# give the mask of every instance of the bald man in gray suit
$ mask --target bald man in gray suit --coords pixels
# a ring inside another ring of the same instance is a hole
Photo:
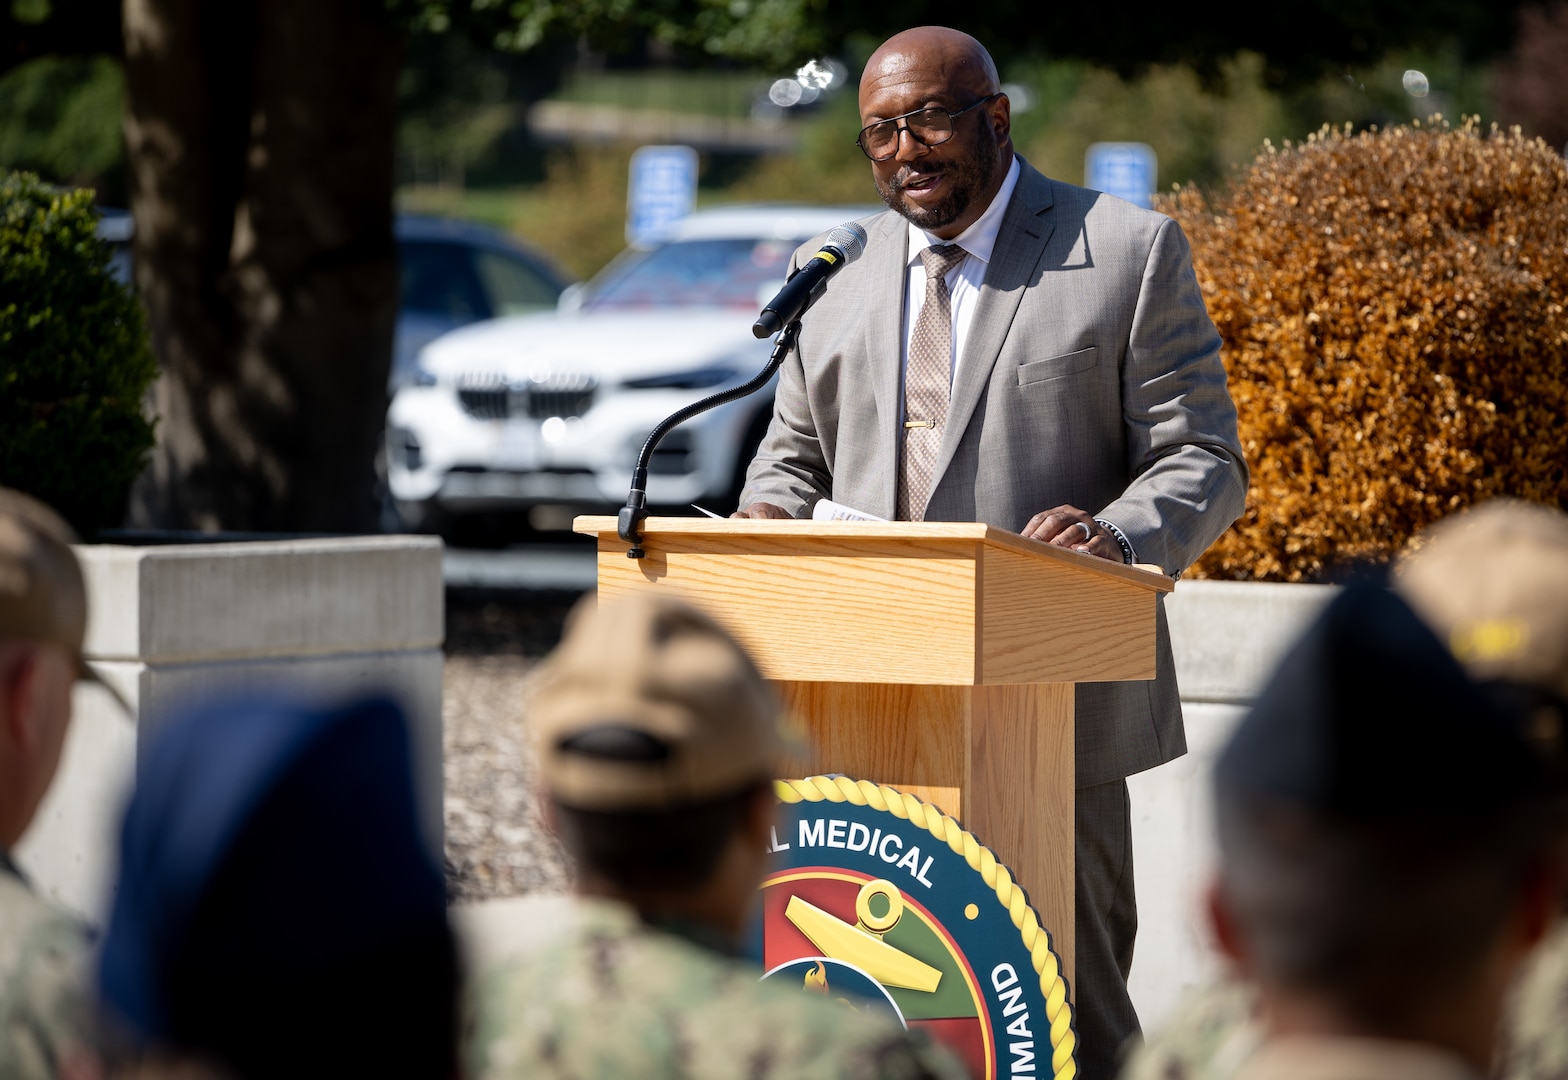
[[[1009,102],[985,47],[958,31],[926,26],[898,34],[871,56],[860,85],[861,144],[889,211],[866,220],[867,253],[840,273],[804,320],[797,346],[781,370],[772,424],[750,469],[737,517],[807,517],[824,497],[878,517],[983,522],[1116,561],[1156,563],[1175,575],[1195,560],[1242,512],[1248,482],[1216,331],[1203,306],[1185,238],[1173,220],[1108,196],[1048,179],[1012,153]],[[1126,777],[1181,755],[1186,748],[1164,610],[1159,611],[1156,680],[1083,685],[1077,697],[1077,985],[1075,989],[1081,1075],[1092,1080],[1113,1077],[1125,1044],[1140,1031],[1126,989],[1137,928]],[[959,245],[940,281],[927,282],[923,248]],[[940,350],[939,407],[930,407],[930,341],[950,337]],[[928,301],[948,320],[932,324],[921,318]]]

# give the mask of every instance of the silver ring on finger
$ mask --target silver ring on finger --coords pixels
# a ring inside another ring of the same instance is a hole
[[[1084,539],[1086,543],[1093,539],[1094,534],[1091,526],[1085,522],[1078,522],[1077,524],[1084,530]]]

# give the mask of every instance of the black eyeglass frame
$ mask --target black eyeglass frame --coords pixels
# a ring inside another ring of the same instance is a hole
[[[958,110],[947,110],[937,106],[926,107],[874,122],[862,128],[855,141],[866,157],[874,163],[889,160],[898,155],[900,134],[906,131],[920,144],[929,147],[938,146],[950,140],[955,130],[951,123],[959,117],[1002,96],[1004,92],[996,92],[980,99],[970,105]],[[946,136],[936,142],[928,142],[918,134],[908,122],[899,127],[896,121],[905,120],[924,113],[946,113],[950,126]],[[874,157],[865,144],[866,132],[884,124],[894,124],[893,151],[881,157]]]

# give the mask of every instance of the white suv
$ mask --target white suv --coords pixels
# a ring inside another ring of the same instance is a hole
[[[398,389],[389,409],[387,439],[388,485],[406,526],[447,528],[469,514],[547,506],[604,510],[624,504],[636,456],[656,423],[688,403],[748,380],[765,365],[773,342],[754,338],[751,328],[761,306],[783,283],[790,253],[802,242],[876,208],[771,205],[722,208],[695,213],[648,249],[629,249],[586,285],[568,290],[558,311],[478,322],[440,337],[422,350],[411,382]],[[657,508],[697,503],[722,514],[732,511],[744,472],[771,414],[772,388],[705,413],[669,433],[649,466],[648,503]]]

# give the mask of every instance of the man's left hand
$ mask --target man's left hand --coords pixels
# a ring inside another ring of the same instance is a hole
[[[1091,515],[1072,505],[1063,505],[1036,514],[1021,531],[1021,535],[1046,542],[1056,546],[1065,547],[1119,563],[1124,562],[1122,549],[1116,539],[1095,523]]]

